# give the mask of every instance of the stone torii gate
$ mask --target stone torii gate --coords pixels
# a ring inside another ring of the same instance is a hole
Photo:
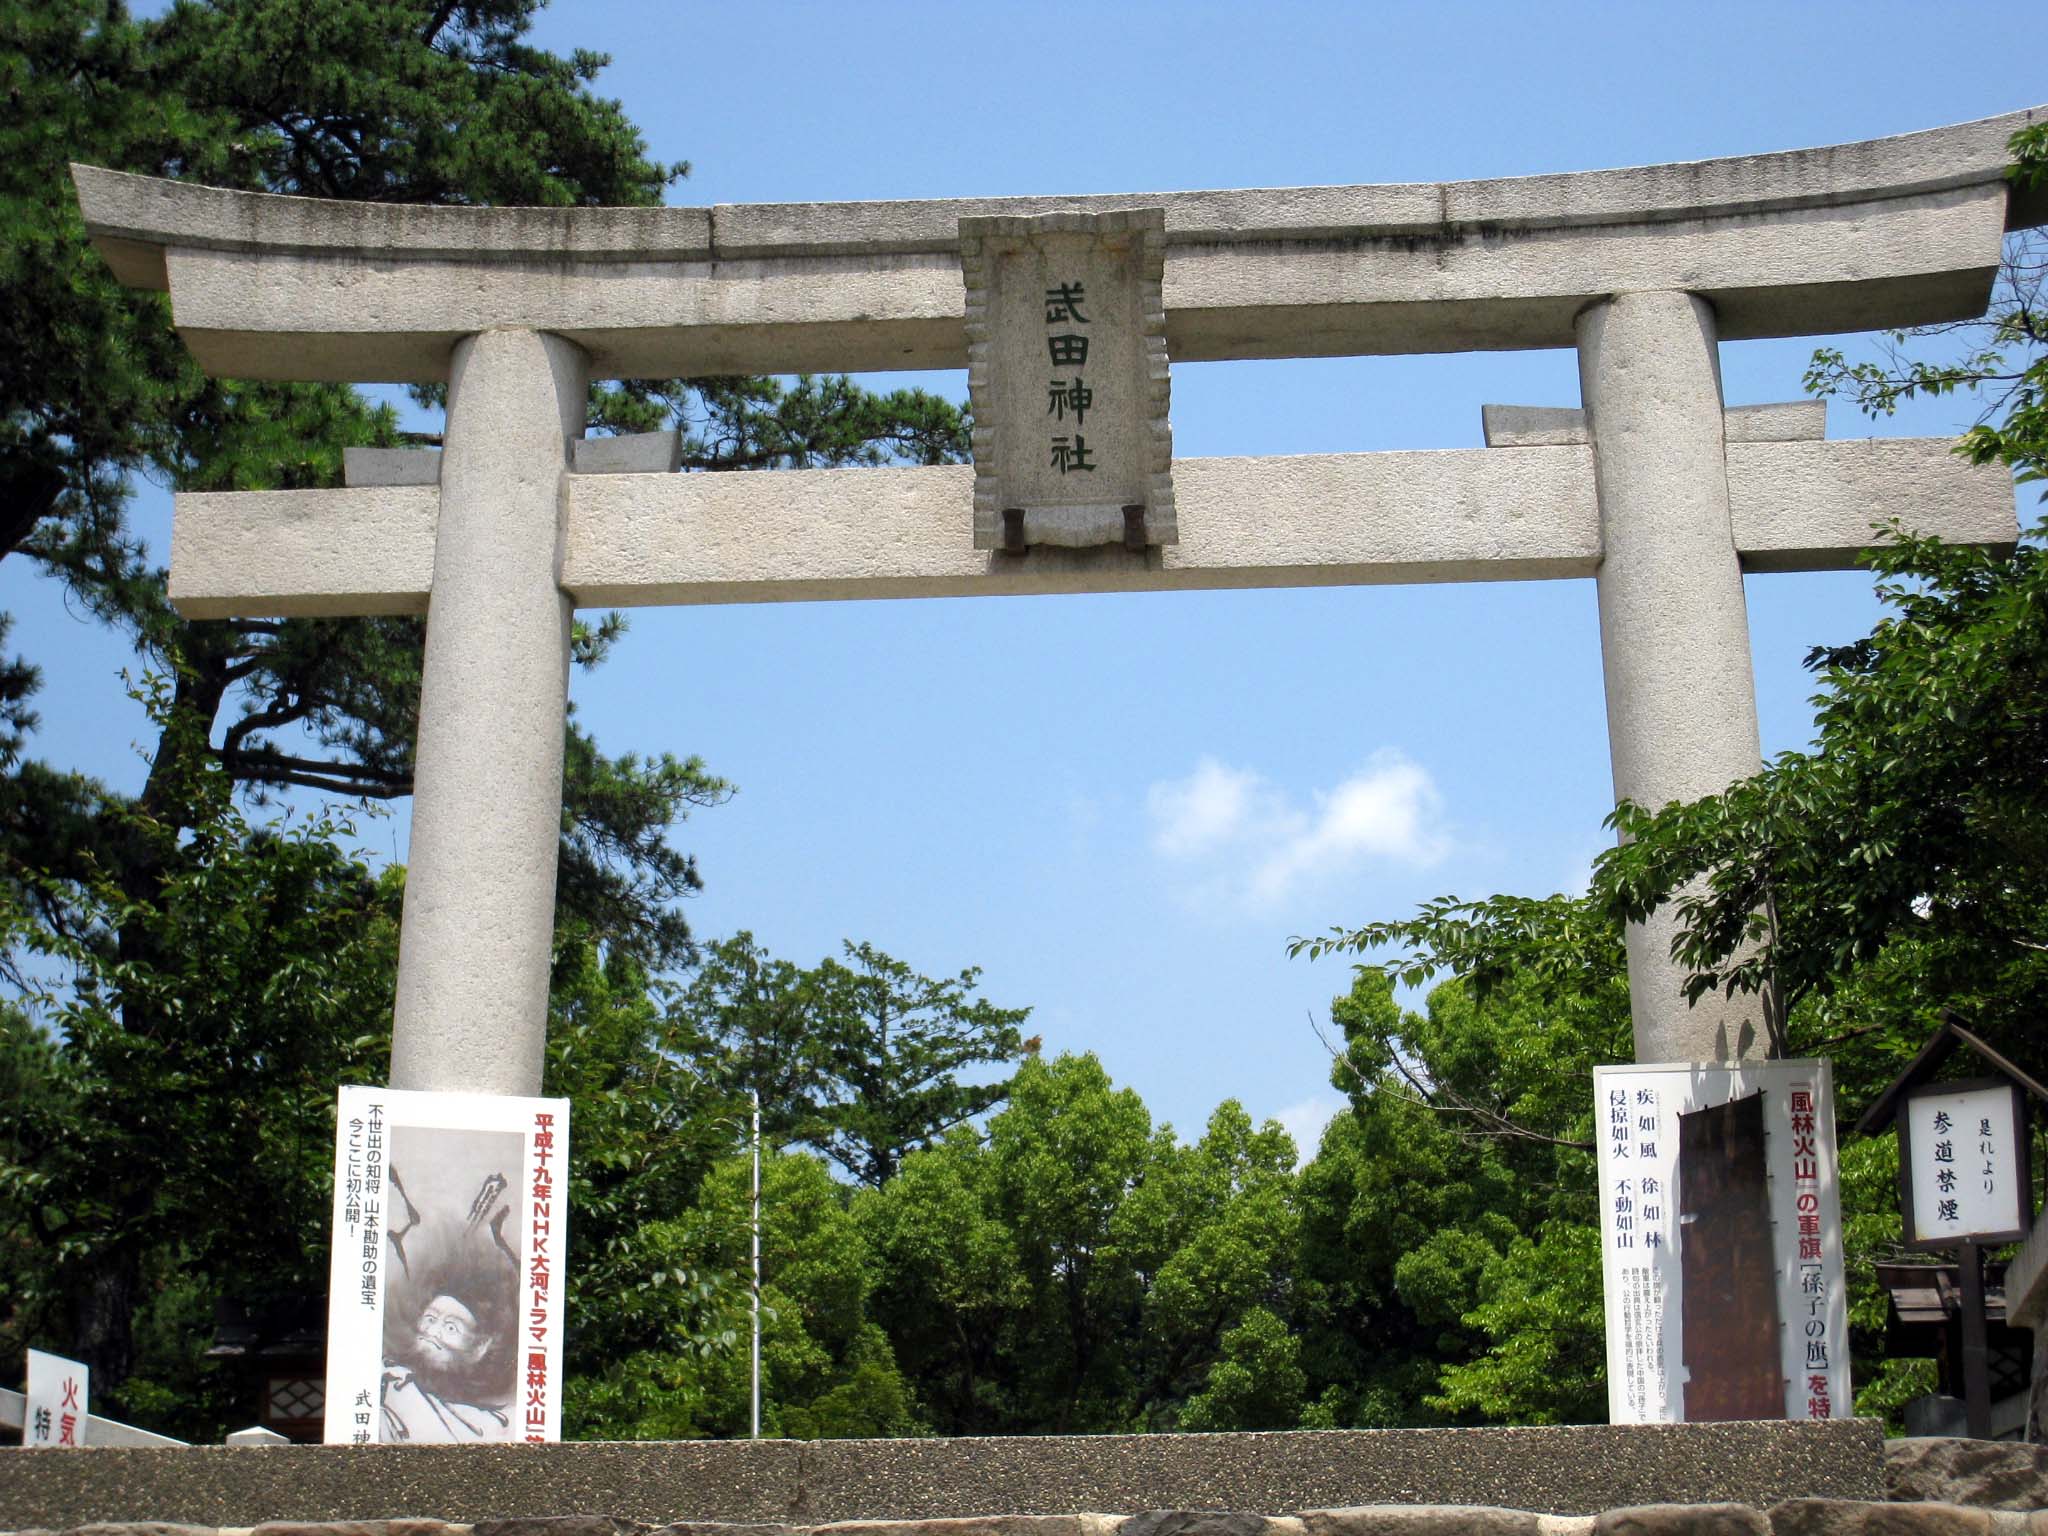
[[[174,520],[170,597],[187,617],[426,614],[428,627],[394,1030],[393,1087],[538,1093],[543,1052],[572,608],[594,606],[1595,577],[1615,793],[1653,806],[1718,790],[1761,765],[1742,575],[1845,567],[1887,517],[1954,541],[2011,544],[2017,533],[2009,477],[1962,464],[1945,439],[1824,441],[1818,405],[1723,409],[1718,341],[1919,325],[1982,313],[2008,229],[2048,223],[2048,198],[2022,199],[2003,179],[2006,140],[2040,110],[1835,148],[1646,168],[1476,182],[1068,198],[573,210],[389,207],[253,195],[74,166],[86,227],[123,282],[169,291],[177,330],[208,373],[263,379],[449,383],[444,451],[356,458],[345,490],[179,495]],[[582,439],[588,379],[962,367],[971,353],[961,231],[1110,212],[1164,235],[1155,295],[1173,361],[1577,347],[1584,411],[1488,408],[1486,449],[1172,461],[1177,541],[976,548],[972,466],[678,475],[669,440]],[[1743,1005],[1712,998],[1688,1009],[1662,913],[1628,935],[1636,1051],[1641,1060],[1730,1060],[1763,1049]]]

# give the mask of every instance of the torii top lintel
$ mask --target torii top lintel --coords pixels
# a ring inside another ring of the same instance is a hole
[[[961,217],[1164,207],[1166,340],[1174,361],[1571,346],[1578,310],[1615,291],[1685,289],[1713,303],[1722,339],[1814,334],[1961,319],[1983,311],[2006,229],[2048,223],[2048,194],[2022,194],[2004,179],[2009,135],[2048,116],[2040,107],[1962,125],[1826,148],[1640,168],[1467,182],[1128,195],[696,207],[538,209],[375,205],[242,193],[74,165],[86,226],[124,282],[169,290],[179,333],[209,372],[245,377],[363,381],[440,380],[459,337],[502,326],[547,330],[578,343],[597,378],[959,367],[967,357],[957,232]]]

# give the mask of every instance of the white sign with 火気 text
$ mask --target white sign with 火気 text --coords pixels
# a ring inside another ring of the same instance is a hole
[[[31,1348],[27,1354],[22,1445],[29,1448],[77,1447],[86,1444],[89,1394],[89,1369],[85,1364]]]

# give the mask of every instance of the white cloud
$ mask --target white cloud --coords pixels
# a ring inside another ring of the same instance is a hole
[[[1206,756],[1186,778],[1153,783],[1146,796],[1155,852],[1182,864],[1225,861],[1228,869],[1216,878],[1254,904],[1273,905],[1302,885],[1379,861],[1418,869],[1438,863],[1448,850],[1440,797],[1426,769],[1391,748],[1375,754],[1364,767],[1300,805],[1254,770],[1236,768]]]
[[[1147,791],[1147,806],[1154,825],[1154,848],[1171,857],[1187,857],[1207,852],[1235,839],[1263,809],[1254,803],[1271,799],[1271,792],[1256,773],[1234,769],[1206,756],[1186,779],[1156,782]]]
[[[1331,1093],[1318,1093],[1304,1100],[1280,1110],[1273,1116],[1294,1140],[1297,1150],[1297,1168],[1315,1156],[1324,1130],[1337,1113],[1345,1108],[1345,1101]]]

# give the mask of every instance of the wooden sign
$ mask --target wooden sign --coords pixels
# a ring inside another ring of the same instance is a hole
[[[1970,1081],[1927,1083],[1908,1092],[1898,1122],[1905,1245],[1917,1249],[1948,1249],[1967,1241],[1991,1245],[2024,1239],[2031,1226],[2030,1178],[2024,1096],[2017,1083],[1984,1077]]]

